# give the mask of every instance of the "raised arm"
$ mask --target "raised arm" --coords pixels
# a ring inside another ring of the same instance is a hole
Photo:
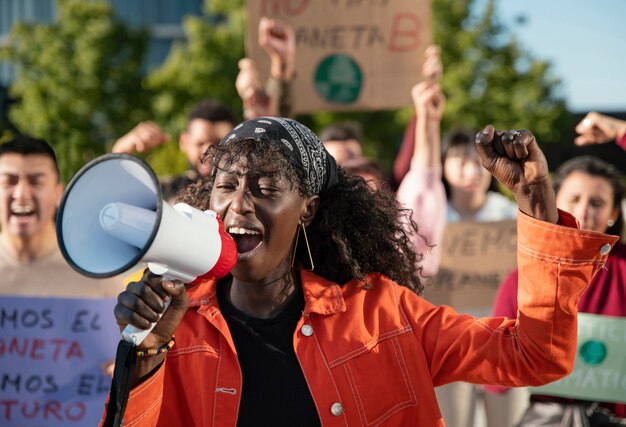
[[[576,145],[588,145],[605,143],[614,140],[626,151],[626,121],[618,119],[595,112],[589,112],[582,121],[578,123],[575,129],[579,135],[575,140]]]
[[[149,121],[144,121],[135,126],[132,130],[118,139],[114,144],[111,150],[112,153],[122,153],[126,154],[141,153],[149,151],[154,148],[170,141],[170,137],[166,133],[162,131],[160,127],[153,122]]]
[[[432,46],[427,49],[427,54],[422,73],[428,80],[413,86],[412,94],[416,112],[415,142],[409,171],[403,179],[398,189],[397,198],[405,207],[412,210],[412,218],[418,225],[422,236],[412,236],[414,251],[424,254],[423,265],[423,273],[429,277],[437,272],[441,256],[440,245],[445,225],[446,211],[446,203],[445,190],[441,181],[440,146],[440,125],[445,105],[445,97],[440,86],[436,81],[440,78],[442,69],[438,48]]]

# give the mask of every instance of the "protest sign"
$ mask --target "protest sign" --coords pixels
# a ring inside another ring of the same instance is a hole
[[[120,333],[113,316],[114,299],[72,299],[54,298],[0,297],[0,425],[4,427],[51,427],[98,426],[112,379],[102,373],[102,365],[114,359]]]
[[[447,224],[442,241],[442,257],[440,267],[432,285],[425,287],[424,298],[437,305],[448,305],[460,312],[480,317],[490,315],[498,288],[504,279],[516,266],[517,237],[515,219],[495,222],[460,222]]]
[[[626,318],[613,317],[583,313],[578,314],[578,344],[574,370],[571,374],[562,379],[541,387],[529,388],[532,394],[548,395],[594,401],[626,403]]]
[[[420,81],[425,48],[431,43],[431,15],[430,0],[246,0],[247,21],[246,42],[247,55],[258,64],[262,77],[267,77],[269,70],[269,56],[258,44],[258,23],[262,16],[278,19],[291,25],[295,33],[296,43],[296,78],[293,85],[294,111],[298,113],[334,110],[362,110],[391,109],[411,105],[411,88]]]

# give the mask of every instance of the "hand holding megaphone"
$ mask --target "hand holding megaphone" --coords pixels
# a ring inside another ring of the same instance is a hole
[[[139,331],[146,331],[145,336],[141,341],[141,348],[157,348],[167,343],[180,323],[188,307],[188,301],[184,283],[178,280],[171,281],[166,280],[147,269],[140,281],[129,283],[126,290],[119,295],[117,304],[114,309],[114,313],[117,323],[126,334],[135,329]]]

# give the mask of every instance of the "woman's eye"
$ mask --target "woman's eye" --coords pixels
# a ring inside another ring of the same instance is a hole
[[[276,192],[278,190],[274,187],[268,186],[260,186],[259,189],[263,194],[272,194]]]
[[[232,184],[228,183],[219,183],[214,186],[218,189],[223,190],[232,190],[236,187]]]

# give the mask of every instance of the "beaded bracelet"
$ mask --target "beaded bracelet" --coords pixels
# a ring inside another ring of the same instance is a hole
[[[173,335],[171,339],[167,344],[166,344],[160,347],[154,349],[142,350],[138,350],[136,353],[138,357],[154,356],[160,354],[167,353],[174,345],[175,341],[175,337]]]

